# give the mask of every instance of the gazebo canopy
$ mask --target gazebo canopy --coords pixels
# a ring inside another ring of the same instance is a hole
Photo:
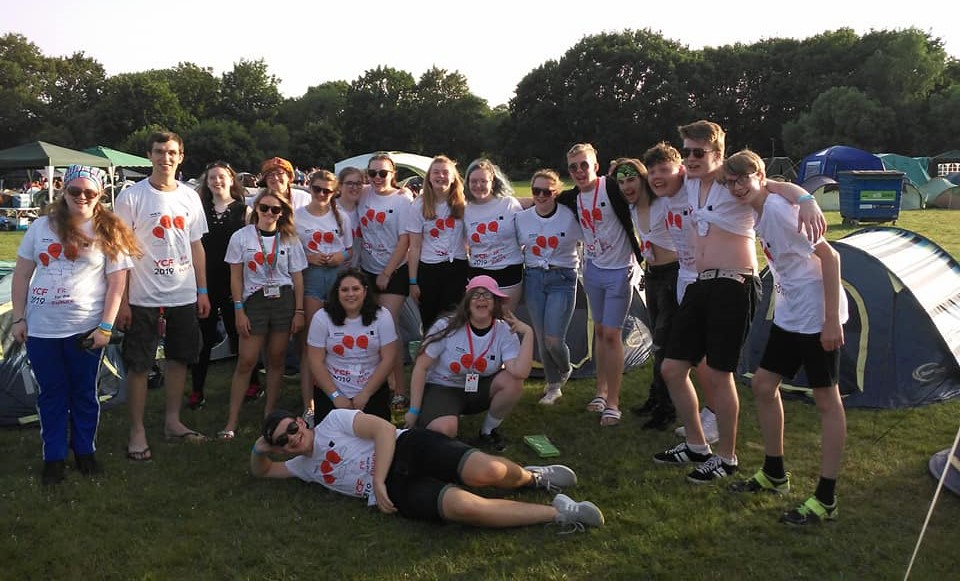
[[[82,150],[85,152],[109,159],[109,164],[115,167],[152,167],[152,162],[147,158],[131,154],[99,145]]]
[[[105,168],[111,165],[111,161],[104,157],[66,148],[41,141],[36,141],[5,149],[0,151],[0,169],[10,169],[50,167],[64,167],[73,164],[80,164]]]

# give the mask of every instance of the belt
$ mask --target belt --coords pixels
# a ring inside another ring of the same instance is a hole
[[[697,280],[710,280],[720,278],[734,280],[740,283],[744,283],[750,280],[754,277],[754,272],[750,269],[741,270],[735,269],[709,269],[698,273]]]

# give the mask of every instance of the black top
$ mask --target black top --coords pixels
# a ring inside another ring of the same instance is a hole
[[[606,191],[614,213],[627,235],[638,264],[643,264],[643,259],[639,244],[630,215],[630,206],[619,189],[619,185],[616,180],[603,176],[598,176],[598,180],[605,177]],[[577,197],[580,192],[577,185],[560,193],[557,198],[557,202],[568,207],[580,221],[577,205]]]
[[[209,231],[202,238],[202,243],[205,249],[207,281],[208,287],[225,288],[229,293],[230,277],[230,266],[224,261],[226,252],[231,236],[245,225],[246,206],[243,202],[234,200],[227,207],[223,213],[218,213],[214,208],[212,203],[204,202],[204,208]]]

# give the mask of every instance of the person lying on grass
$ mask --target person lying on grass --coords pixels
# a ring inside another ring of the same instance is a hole
[[[522,467],[507,459],[486,454],[438,432],[421,428],[399,429],[383,419],[357,410],[334,409],[314,429],[308,429],[303,419],[290,412],[275,410],[264,420],[262,433],[251,450],[250,468],[253,476],[269,478],[296,478],[309,482],[317,482],[329,489],[350,496],[364,498],[387,514],[397,513],[412,519],[456,522],[479,527],[502,528],[553,522],[564,527],[562,532],[573,532],[604,525],[604,517],[599,508],[591,502],[578,502],[558,492],[577,483],[576,473],[568,467],[560,465]],[[460,485],[472,487],[540,488],[557,493],[550,505],[545,505],[479,496],[464,489]],[[271,455],[294,456],[284,462],[272,460]]]

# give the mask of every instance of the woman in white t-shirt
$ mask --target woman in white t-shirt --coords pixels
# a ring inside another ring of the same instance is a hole
[[[484,274],[496,280],[499,287],[507,296],[503,307],[510,312],[516,307],[522,294],[523,270],[523,257],[516,237],[515,216],[523,208],[514,196],[511,184],[496,165],[486,159],[478,159],[470,164],[465,175],[468,185],[466,196],[468,203],[464,213],[465,234],[470,256],[470,278]]]
[[[377,305],[374,294],[369,291],[369,281],[360,269],[348,269],[339,273],[334,282],[329,299],[311,320],[307,341],[309,362],[316,385],[313,392],[315,419],[318,424],[333,408],[357,409],[391,421],[390,394],[387,379],[399,350],[398,336],[391,316],[386,308]]]
[[[254,367],[265,344],[267,379],[265,415],[272,411],[281,389],[285,353],[290,334],[299,332],[304,327],[303,286],[302,272],[307,266],[306,258],[292,222],[293,209],[287,200],[268,191],[262,191],[254,200],[254,210],[248,225],[234,233],[230,240],[225,258],[231,269],[231,292],[233,297],[237,329],[240,337],[237,364],[232,381],[229,413],[226,427],[217,434],[220,439],[234,439],[245,390]]]
[[[119,218],[100,203],[103,193],[104,172],[96,168],[76,165],[69,167],[64,175],[65,193],[52,204],[49,214],[39,218],[30,225],[19,247],[13,278],[11,298],[13,304],[11,333],[18,342],[24,343],[38,386],[37,407],[40,419],[44,466],[41,481],[44,485],[58,484],[65,478],[65,461],[72,447],[78,470],[85,475],[94,475],[102,471],[95,457],[95,441],[100,411],[96,381],[102,348],[109,342],[124,290],[127,270],[132,267],[131,255],[140,256],[139,244],[132,232]]]
[[[407,427],[421,426],[456,438],[460,415],[488,411],[475,444],[501,453],[506,447],[506,441],[498,428],[522,396],[523,381],[531,371],[534,333],[531,327],[503,308],[507,296],[490,276],[481,275],[471,279],[458,309],[452,315],[437,320],[424,339],[411,376],[411,405],[404,419]]]
[[[337,177],[339,186],[335,198],[339,208],[349,217],[352,230],[353,244],[349,261],[347,267],[359,267],[360,261],[360,246],[361,238],[358,205],[364,184],[364,173],[357,167],[346,167],[340,171]]]
[[[310,175],[308,181],[312,199],[308,205],[294,211],[294,226],[305,252],[308,266],[303,272],[305,321],[312,321],[314,315],[323,305],[338,274],[349,261],[353,244],[351,223],[345,213],[341,212],[333,197],[338,185],[336,176],[328,170],[317,170]],[[310,372],[310,365],[305,356],[306,342],[306,331],[300,336],[301,352],[300,381],[304,412],[308,416],[313,412],[313,382]]]

